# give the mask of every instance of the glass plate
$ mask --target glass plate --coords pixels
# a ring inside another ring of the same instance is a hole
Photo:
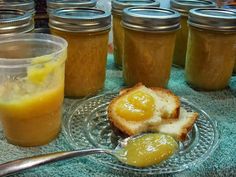
[[[181,98],[181,106],[190,111],[194,111],[199,113],[199,117],[188,136],[187,140],[181,143],[179,150],[176,154],[167,160],[160,164],[152,166],[148,168],[137,168],[122,164],[114,158],[105,154],[94,155],[88,157],[90,160],[104,164],[116,169],[133,171],[148,174],[160,174],[178,172],[184,170],[192,165],[196,165],[205,161],[216,147],[218,140],[218,132],[216,126],[216,122],[212,119],[206,113],[196,106],[185,99]],[[90,98],[88,100],[74,104],[70,112],[66,113],[65,120],[65,130],[69,144],[75,149],[101,148],[114,149],[117,145],[119,140],[123,139],[122,135],[114,131],[110,125],[107,116],[107,106],[112,99],[117,96],[117,93],[108,93],[106,94]]]

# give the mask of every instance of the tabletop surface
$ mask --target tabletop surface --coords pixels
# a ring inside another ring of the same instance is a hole
[[[228,88],[221,91],[211,92],[196,91],[191,88],[185,83],[184,76],[184,70],[179,68],[172,67],[171,75],[168,88],[178,95],[185,98],[199,106],[213,118],[217,120],[220,137],[218,148],[214,152],[205,162],[196,166],[193,166],[183,172],[167,175],[161,175],[164,176],[182,177],[193,176],[191,177],[200,176],[236,176],[236,76],[233,76],[231,80]],[[86,157],[81,157],[46,165],[32,169],[19,173],[13,176],[48,176],[52,177],[61,176],[101,176],[105,177],[134,176],[147,176],[145,175],[135,174],[131,172],[117,171],[101,164],[97,164],[91,161]],[[64,131],[61,132],[58,138],[49,144],[41,147],[27,148],[18,147],[7,143],[3,135],[2,129],[0,126],[0,163],[3,163],[12,160],[24,157],[58,151],[72,150],[66,139]],[[116,68],[113,63],[113,59],[111,55],[108,56],[107,71],[107,76],[104,89],[104,92],[118,89],[124,86],[122,75],[122,71]],[[77,100],[69,99],[65,99],[64,104],[64,114],[67,114],[71,107]]]

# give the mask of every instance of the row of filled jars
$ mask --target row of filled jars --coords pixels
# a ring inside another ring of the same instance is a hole
[[[165,9],[159,8],[159,2],[154,0],[144,0],[130,1],[114,0],[112,3],[113,27],[114,56],[115,62],[119,66],[123,68],[123,74],[125,83],[130,86],[135,84],[141,82],[148,86],[153,86],[166,87],[169,79],[172,62],[177,65],[185,66],[187,82],[196,88],[210,90],[217,90],[226,87],[232,74],[233,69],[236,57],[236,50],[235,46],[236,36],[236,12],[222,9],[217,9],[214,2],[202,0],[171,0],[171,9]],[[111,25],[111,14],[98,9],[66,7],[52,10],[48,10],[49,14],[49,24],[52,34],[62,37],[68,41],[68,58],[66,63],[65,86],[65,95],[71,97],[80,97],[90,95],[95,93],[104,87],[108,39],[108,35]],[[29,14],[21,11],[13,12],[24,17],[20,21],[17,16],[13,24],[12,18],[13,10],[3,10],[12,17],[8,24],[13,26],[10,28],[1,28],[1,33],[16,33],[29,32],[33,30],[33,19]],[[188,45],[186,44],[189,33]]]

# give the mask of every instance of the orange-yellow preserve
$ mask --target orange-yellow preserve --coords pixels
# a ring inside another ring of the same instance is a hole
[[[0,116],[5,136],[10,143],[21,146],[34,146],[46,144],[55,138],[59,132],[61,125],[62,107],[64,95],[64,64],[66,57],[66,49],[63,53],[56,55],[46,55],[34,58],[32,60],[31,64],[25,68],[17,70],[12,71],[11,75],[8,73],[4,73],[8,76],[0,85]],[[17,74],[17,72],[23,72],[18,76],[12,76]]]
[[[106,71],[106,66],[108,47],[108,36],[111,25],[111,14],[102,10],[89,8],[62,8],[52,12],[49,17],[50,21],[49,25],[52,34],[62,37],[68,41],[68,57],[66,62],[65,75],[65,96],[70,97],[79,97],[90,96],[97,93],[103,88],[105,79]]]
[[[142,135],[139,137],[129,140],[126,146],[119,151],[117,152],[117,156],[120,161],[129,165],[139,167],[145,167],[157,164],[167,159],[172,155],[175,153],[178,148],[178,144],[174,139],[174,138],[168,135],[155,133],[149,133],[151,134],[146,134]]]

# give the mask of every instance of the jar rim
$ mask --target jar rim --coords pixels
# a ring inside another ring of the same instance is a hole
[[[32,61],[34,61],[36,58],[46,56],[55,56],[61,53],[67,48],[68,44],[66,40],[60,37],[48,34],[38,33],[34,33],[30,34],[17,34],[13,36],[9,37],[0,37],[0,45],[6,43],[12,43],[18,41],[26,42],[30,42],[34,41],[41,42],[50,43],[56,46],[58,46],[61,48],[57,51],[53,51],[48,54],[43,54],[40,56],[25,58],[4,58],[0,57],[0,67],[3,68],[19,68],[28,66],[33,64]],[[49,60],[45,61],[42,61],[42,63],[48,62]],[[35,63],[38,64],[40,63]]]
[[[180,14],[176,11],[170,9],[154,7],[132,7],[124,9],[123,13],[123,17],[122,24],[124,28],[127,28],[138,31],[159,32],[168,32],[178,30],[180,27],[180,22],[179,24],[180,18]]]
[[[188,23],[191,26],[197,27],[198,28],[211,30],[216,31],[235,32],[236,32],[236,11],[227,9],[217,8],[198,8],[194,9],[191,9],[189,14]]]
[[[33,30],[34,26],[32,15],[29,12],[17,9],[4,9],[0,8],[0,35],[8,35],[16,33],[30,32],[29,31]]]
[[[107,30],[111,28],[111,13],[109,12],[94,8],[61,8],[56,10],[49,14],[49,26],[52,28],[57,29],[62,31],[75,32],[95,32]]]
[[[47,8],[50,9],[55,9],[69,7],[95,7],[97,2],[96,0],[89,0],[75,1],[77,0],[71,1],[73,0],[68,1],[54,0],[47,0]]]
[[[208,0],[170,0],[170,8],[177,11],[183,15],[188,15],[189,11],[190,10],[194,8],[213,8],[217,6],[215,2]]]
[[[122,13],[125,8],[139,6],[151,6],[158,7],[160,6],[160,2],[156,0],[114,0],[111,2],[112,8],[112,13],[117,14],[123,15],[122,14]]]
[[[12,1],[7,2],[9,1],[0,2],[0,8],[9,9],[7,8],[18,9],[31,12],[31,13],[35,12],[35,2],[32,0],[22,0],[24,1],[20,0],[21,1],[17,0],[10,0]]]

